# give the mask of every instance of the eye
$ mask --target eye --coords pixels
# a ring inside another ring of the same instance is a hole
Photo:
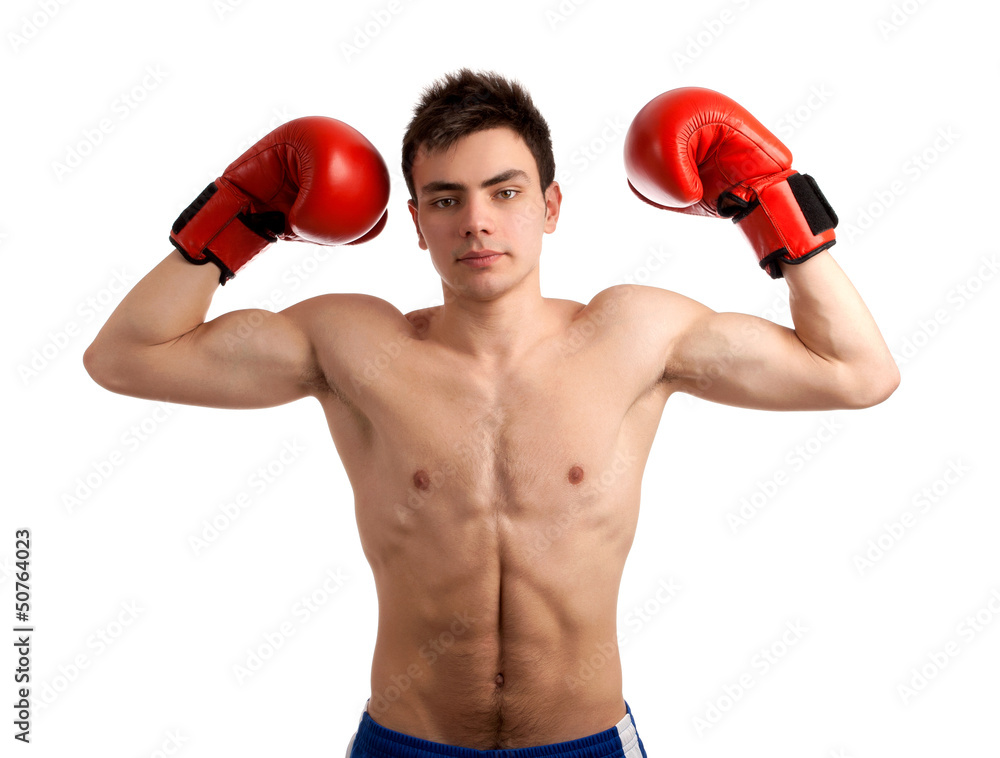
[[[497,193],[498,195],[503,197],[503,199],[513,199],[516,195],[520,194],[518,190],[514,189],[504,189]]]
[[[447,208],[451,207],[456,202],[454,198],[441,198],[441,199],[433,201],[430,204],[431,206],[439,208]]]

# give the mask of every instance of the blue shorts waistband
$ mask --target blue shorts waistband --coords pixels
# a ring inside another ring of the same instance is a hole
[[[358,730],[352,740],[348,750],[348,758],[646,758],[646,754],[634,724],[631,712],[626,701],[626,716],[615,726],[593,735],[565,742],[515,749],[481,750],[432,742],[388,729],[375,722],[365,710],[362,715]]]

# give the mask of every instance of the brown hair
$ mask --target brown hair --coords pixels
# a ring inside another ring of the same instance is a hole
[[[555,163],[548,125],[521,84],[489,71],[475,72],[466,67],[446,75],[425,89],[421,99],[414,108],[414,114],[407,128],[402,147],[402,171],[412,200],[416,203],[416,194],[412,176],[412,167],[418,150],[422,147],[430,151],[446,149],[463,137],[478,131],[507,126],[522,138],[535,159],[543,193],[555,177]]]

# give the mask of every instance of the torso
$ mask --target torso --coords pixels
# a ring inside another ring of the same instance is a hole
[[[437,308],[403,315],[391,308],[349,326],[352,332],[317,348],[318,359],[332,390],[319,396],[354,492],[359,535],[376,583],[380,614],[367,712],[382,726],[433,741],[482,749],[523,747],[574,739],[609,728],[625,715],[616,627],[618,588],[638,518],[642,472],[670,389],[662,379],[662,360],[638,339],[623,301],[628,288],[611,288],[588,305],[549,299],[557,327],[514,365],[481,366],[430,338]]]

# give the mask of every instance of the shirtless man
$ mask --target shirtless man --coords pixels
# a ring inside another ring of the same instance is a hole
[[[511,750],[564,742],[545,755],[645,756],[623,697],[616,625],[618,589],[637,523],[643,470],[666,400],[676,391],[735,406],[774,410],[860,408],[882,402],[897,386],[899,373],[867,308],[828,250],[833,230],[803,227],[829,209],[817,191],[790,209],[785,149],[747,113],[707,90],[684,90],[679,99],[651,102],[635,120],[626,145],[627,174],[635,193],[658,205],[712,216],[754,210],[740,224],[768,271],[787,280],[794,331],[752,316],[714,311],[679,294],[648,286],[613,285],[585,304],[541,296],[538,270],[543,236],[556,230],[561,201],[547,125],[523,89],[499,76],[462,70],[433,84],[418,105],[403,144],[403,167],[419,248],[428,251],[441,280],[445,304],[405,314],[373,295],[329,293],[278,312],[238,311],[204,322],[216,287],[277,235],[329,244],[374,237],[388,196],[388,174],[371,144],[347,126],[324,119],[293,120],[246,153],[174,225],[175,250],[130,291],[84,356],[93,379],[110,390],[149,399],[228,408],[260,408],[312,396],[321,405],[353,489],[359,535],[378,590],[379,618],[368,705],[348,753],[356,758],[438,753],[474,757],[473,749]],[[572,681],[582,662],[600,652],[607,661],[583,687]],[[350,159],[329,156],[346,143]],[[775,228],[787,243],[772,250]]]

